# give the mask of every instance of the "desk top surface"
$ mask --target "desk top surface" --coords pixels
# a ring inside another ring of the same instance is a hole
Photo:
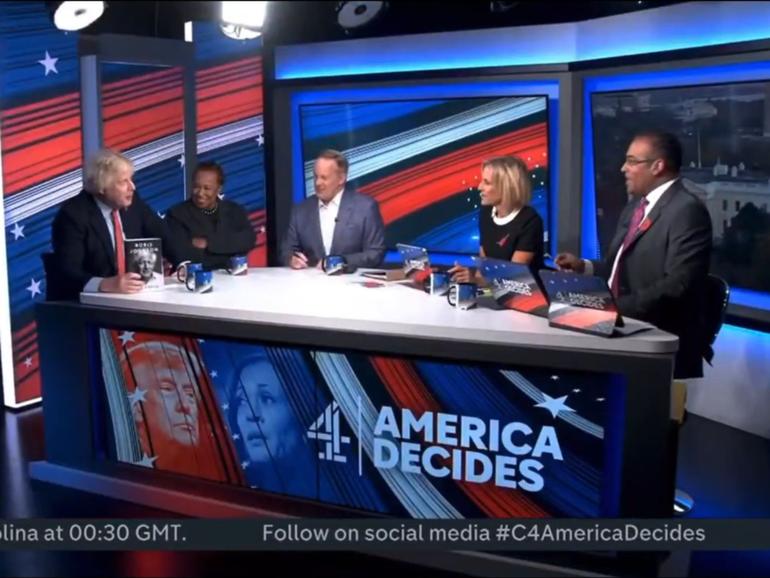
[[[678,347],[677,337],[657,329],[642,332],[631,336],[606,338],[550,327],[546,319],[510,310],[496,310],[481,306],[467,311],[457,310],[448,304],[446,297],[432,296],[406,283],[381,283],[356,275],[328,276],[316,269],[297,271],[286,268],[260,268],[249,270],[247,275],[235,277],[223,272],[214,272],[214,290],[206,294],[195,294],[174,280],[168,280],[164,290],[146,291],[132,295],[101,293],[82,293],[82,304],[153,313],[165,313],[222,320],[269,323],[298,328],[307,327],[345,331],[364,331],[369,333],[477,343],[507,344],[513,346],[539,346],[551,349],[584,349],[623,353],[672,354]]]

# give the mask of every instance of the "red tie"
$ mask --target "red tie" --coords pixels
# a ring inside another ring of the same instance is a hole
[[[115,241],[116,259],[118,275],[123,275],[126,271],[123,230],[118,210],[112,210],[112,216],[114,231]]]
[[[637,234],[645,213],[645,209],[649,202],[646,198],[642,198],[636,207],[633,214],[626,234],[623,243],[619,249],[620,253],[613,279],[611,290],[616,299],[619,297],[619,278],[621,273],[625,250],[630,245]]]

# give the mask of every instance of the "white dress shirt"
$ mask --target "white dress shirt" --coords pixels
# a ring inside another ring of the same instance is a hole
[[[319,217],[323,243],[326,255],[330,254],[336,224],[341,200],[344,189],[338,192],[329,202],[325,204],[319,199]]]
[[[648,217],[654,207],[662,196],[677,179],[672,179],[662,184],[654,189],[646,195],[647,205],[645,208],[645,212],[640,224]],[[607,284],[612,288],[613,279],[615,275],[620,257],[623,252],[623,245],[621,245],[617,251],[609,279]],[[585,266],[585,274],[589,275],[593,275],[594,271],[593,264],[590,260],[584,260]]]

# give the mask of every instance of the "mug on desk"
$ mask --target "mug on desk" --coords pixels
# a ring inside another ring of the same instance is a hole
[[[346,265],[346,261],[344,257],[337,255],[331,255],[324,258],[322,262],[322,270],[328,275],[333,275],[343,273],[345,272]]]
[[[447,295],[447,299],[450,305],[457,308],[457,309],[464,310],[470,309],[476,305],[476,299],[479,293],[478,289],[475,283],[453,283],[449,288]]]
[[[193,277],[195,272],[203,269],[203,265],[200,263],[196,263],[185,261],[178,266],[176,273],[177,278],[179,282],[184,283],[188,277],[188,276]]]
[[[185,280],[185,285],[188,290],[197,293],[207,293],[213,291],[213,272],[200,269],[193,272],[188,272],[187,278]]]
[[[443,272],[432,272],[428,278],[424,282],[424,287],[425,291],[432,295],[445,295],[449,289],[450,283],[450,274]]]
[[[227,272],[232,275],[243,275],[247,274],[248,270],[248,266],[247,257],[240,255],[230,257],[228,261]]]

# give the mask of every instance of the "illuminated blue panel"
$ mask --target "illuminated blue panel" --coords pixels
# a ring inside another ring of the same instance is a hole
[[[375,38],[279,47],[276,51],[276,79],[290,79],[436,70],[451,70],[487,67],[536,65],[572,62],[700,47],[764,39],[770,37],[770,4],[763,2],[700,3],[696,9],[688,3],[582,22],[488,30],[480,30],[401,36],[396,43],[392,38]]]
[[[292,156],[292,198],[295,203],[302,201],[305,197],[301,127],[299,110],[301,105],[312,104],[410,100],[468,97],[489,97],[531,95],[547,95],[549,100],[549,156],[550,208],[551,222],[548,227],[551,232],[549,243],[552,253],[556,246],[556,221],[558,213],[558,81],[529,81],[482,83],[462,83],[447,85],[428,85],[340,89],[296,91],[292,96],[291,105]]]
[[[770,310],[770,294],[761,292],[735,288],[731,290],[729,301],[732,304],[755,308],[759,309]]]
[[[290,79],[405,72],[428,70],[445,70],[568,62],[574,60],[576,27],[573,23],[554,26],[534,26],[516,29],[515,34],[498,31],[476,30],[452,33],[411,35],[394,38],[374,38],[301,45],[283,46],[276,49],[276,79]]]
[[[600,258],[597,229],[594,170],[594,159],[591,106],[591,94],[597,92],[613,92],[617,91],[732,82],[753,81],[770,79],[770,62],[764,61],[697,68],[675,69],[600,77],[586,78],[584,85],[584,132],[583,137],[584,147],[581,255],[586,258]],[[760,307],[770,309],[770,302]],[[753,303],[760,302],[755,298],[749,300]],[[753,293],[744,291],[740,293]],[[732,301],[737,303],[733,297]]]

